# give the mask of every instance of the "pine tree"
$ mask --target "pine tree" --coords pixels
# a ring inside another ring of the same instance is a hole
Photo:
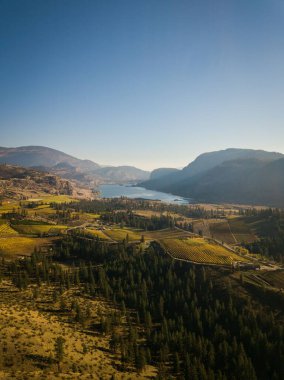
[[[60,371],[60,363],[62,362],[64,355],[64,346],[65,340],[64,338],[60,336],[61,337],[57,337],[55,341],[55,345],[54,349],[55,353],[55,358],[57,362],[58,366],[58,371]]]

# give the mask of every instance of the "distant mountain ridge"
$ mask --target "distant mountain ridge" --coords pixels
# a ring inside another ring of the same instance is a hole
[[[226,150],[207,153],[200,155],[191,163],[180,171],[168,174],[159,178],[151,179],[141,184],[143,186],[147,188],[167,192],[181,196],[193,198],[198,201],[207,202],[221,202],[242,203],[259,204],[284,207],[284,155],[280,153],[262,151],[260,150],[238,149],[231,148]]]
[[[241,149],[231,148],[224,150],[201,154],[192,162],[181,170],[170,168],[159,168],[150,173],[131,166],[110,166],[104,167],[89,160],[82,160],[57,150],[39,146],[27,146],[15,148],[0,148],[0,163],[24,166],[59,176],[71,181],[75,180],[92,187],[102,183],[115,183],[138,182],[144,187],[195,199],[204,202],[222,202],[260,204],[273,206],[284,207],[284,155],[276,152],[268,152],[261,150]]]
[[[0,163],[4,163],[14,165],[20,165],[26,167],[34,167],[39,170],[51,172],[67,179],[80,181],[86,184],[93,185],[103,182],[116,182],[123,183],[123,182],[147,180],[150,176],[149,172],[130,166],[106,167],[102,167],[97,163],[90,160],[85,160],[79,159],[58,150],[42,146],[21,146],[23,147],[10,148],[0,147]]]
[[[150,175],[150,180],[155,180],[164,176],[175,173],[179,172],[179,170],[175,168],[160,168],[153,170]]]
[[[53,167],[61,163],[66,163],[72,166],[82,170],[93,170],[100,167],[98,164],[93,162],[89,160],[81,160],[60,151],[50,148],[42,146],[21,146],[23,147],[10,148],[6,148],[0,147],[0,162],[3,163],[4,162],[8,164],[15,165],[21,165],[25,167],[41,166],[49,168]]]
[[[205,171],[213,168],[227,161],[237,160],[242,159],[254,159],[266,162],[275,160],[284,157],[284,155],[280,153],[274,152],[269,152],[261,150],[244,149],[232,148],[227,148],[229,149],[200,154],[192,163],[191,163],[184,168],[183,172],[191,175],[192,176]]]

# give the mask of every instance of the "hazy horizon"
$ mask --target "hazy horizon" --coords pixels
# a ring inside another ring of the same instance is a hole
[[[77,156],[72,154],[69,152],[49,146],[49,147],[42,145],[37,145],[37,147],[49,148],[57,150],[74,157],[83,160],[90,160],[98,164],[102,167],[126,166],[130,166],[147,171],[152,171],[156,169],[163,168],[172,168],[181,170],[186,166],[195,160],[199,155],[198,155],[191,160],[187,161],[184,165],[179,167],[171,166],[160,165],[160,166],[146,168],[137,166],[131,163],[126,163],[118,165],[119,164],[105,164],[96,160],[93,160],[88,157],[81,156]],[[36,146],[34,145],[27,145],[25,146],[1,146],[2,148],[15,149],[23,147]],[[243,149],[245,148],[237,147],[229,147],[221,150],[236,149]],[[270,151],[270,153],[277,153],[284,154],[283,152],[277,151]],[[202,154],[215,152],[213,151],[208,151],[206,152],[199,153]],[[253,149],[254,150],[262,150],[260,149]],[[252,148],[246,148],[248,149],[252,149]]]
[[[284,73],[284,28],[283,24],[284,6],[280,0],[260,1],[184,1],[161,0],[148,2],[128,1],[81,1],[5,0],[0,2],[0,66],[0,122],[2,146],[42,145],[63,151],[76,157],[89,159],[104,165],[131,165],[148,170],[160,167],[184,167],[201,153],[234,147],[261,149],[269,151],[284,151],[283,105]]]

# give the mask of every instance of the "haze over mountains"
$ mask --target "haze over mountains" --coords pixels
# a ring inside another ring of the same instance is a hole
[[[142,183],[144,187],[165,192],[169,192],[180,196],[189,197],[202,202],[231,202],[236,203],[259,204],[284,207],[284,155],[280,153],[261,151],[263,150],[237,149],[228,149],[220,151],[202,154],[182,170],[172,172],[162,176],[151,176],[150,180]]]
[[[28,167],[32,167],[57,174],[64,178],[78,180],[86,184],[95,185],[101,182],[129,182],[145,180],[149,178],[150,174],[149,172],[130,166],[104,167],[90,160],[83,160],[79,159],[57,150],[41,146],[22,146],[24,147],[8,148],[0,147],[0,163],[5,163],[13,165],[18,165]]]
[[[28,146],[15,148],[0,148],[0,163],[31,167],[58,175],[63,178],[71,180],[76,180],[86,185],[95,186],[101,183],[139,183],[146,188],[161,191],[195,199],[200,202],[223,202],[257,204],[284,207],[284,155],[280,153],[246,149],[229,149],[202,154],[181,170],[170,168],[158,168],[151,173],[131,166],[114,166],[104,167],[92,161],[79,159],[54,149],[38,146]]]

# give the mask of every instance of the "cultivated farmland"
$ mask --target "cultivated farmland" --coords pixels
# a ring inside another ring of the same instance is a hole
[[[18,232],[13,229],[8,223],[3,223],[5,224],[0,224],[0,237],[9,237],[13,236],[18,235]]]
[[[161,246],[172,256],[177,259],[181,259],[189,261],[200,264],[230,265],[234,262],[247,261],[247,260],[222,246],[217,244],[212,243],[202,238],[188,238],[186,239],[166,239],[160,240]]]
[[[275,287],[282,288],[284,288],[284,270],[283,270],[279,269],[281,270],[269,271],[262,273],[260,273],[259,276],[264,279],[264,280],[270,284]]]
[[[229,244],[236,244],[237,242],[236,238],[234,237],[230,228],[230,226],[227,220],[222,220],[220,221],[214,221],[210,222],[210,229],[211,235],[213,238],[226,243]]]
[[[84,231],[84,233],[88,236],[90,235],[92,237],[96,237],[94,238],[98,237],[100,239],[105,240],[109,240],[109,238],[105,233],[100,230],[93,229],[89,228],[86,228]]]
[[[106,230],[104,231],[106,235],[110,237],[111,239],[116,241],[120,241],[124,240],[128,235],[128,240],[131,241],[136,241],[141,239],[141,235],[143,234],[143,231],[126,229],[121,229],[117,228],[119,229],[112,229]]]
[[[244,242],[249,243],[254,241],[257,239],[256,237],[252,232],[248,224],[246,224],[243,218],[232,218],[228,219],[228,222],[231,230],[234,236],[238,242]]]
[[[26,255],[31,254],[34,250],[35,247],[38,248],[41,246],[46,245],[51,243],[50,239],[39,238],[23,237],[17,236],[15,237],[0,237],[0,252],[6,254],[10,256],[22,255]]]
[[[146,231],[143,233],[145,237],[146,238],[152,240],[157,240],[169,238],[179,238],[192,236],[193,235],[189,232],[176,228],[172,229],[168,228],[167,229],[152,231]]]
[[[49,225],[45,224],[41,225],[35,224],[25,224],[21,225],[17,224],[14,228],[21,234],[35,235],[48,234],[56,234],[61,233],[68,228],[66,227],[68,226],[60,225]]]

